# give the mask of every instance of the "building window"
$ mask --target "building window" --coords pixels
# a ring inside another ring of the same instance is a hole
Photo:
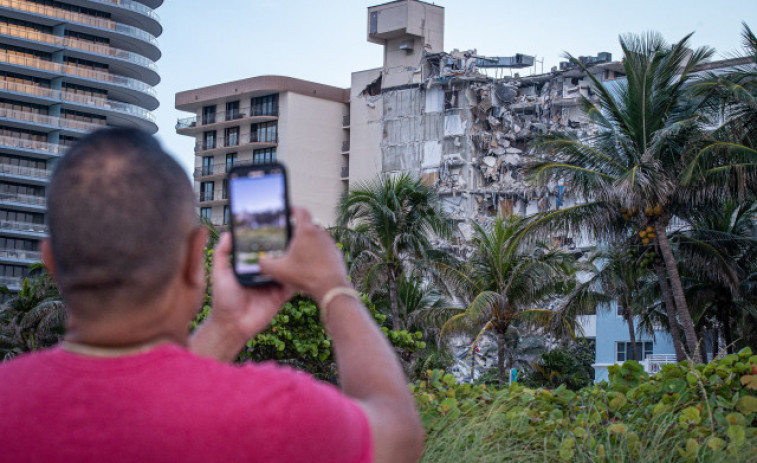
[[[624,315],[624,308],[622,305],[618,304],[616,304],[616,315],[620,317],[623,317]]]
[[[211,124],[216,122],[216,106],[206,106],[202,108],[202,123],[203,125],[207,124]]]
[[[277,143],[277,122],[272,122],[256,124],[252,124],[251,127],[250,142],[273,143]]]
[[[225,205],[223,211],[223,225],[228,225],[230,222],[230,207],[229,205]]]
[[[229,197],[229,186],[228,179],[224,179],[222,183],[222,199],[228,199]]]
[[[276,161],[276,152],[275,148],[267,148],[265,149],[259,149],[253,151],[253,164],[261,164],[268,163]]]
[[[216,146],[216,131],[208,131],[203,133],[203,149],[207,150],[210,149],[214,149]]]
[[[268,96],[253,98],[251,101],[251,116],[278,116],[278,94],[268,95]]]
[[[237,153],[228,153],[226,156],[226,170],[227,174],[237,163],[238,159]]]
[[[214,186],[214,182],[211,181],[207,182],[202,182],[200,192],[200,201],[209,201],[213,200]]]
[[[200,210],[200,215],[202,220],[210,222],[211,221],[212,209],[211,207],[202,207]]]
[[[225,146],[235,146],[239,144],[239,127],[233,127],[225,129]]]
[[[446,110],[457,109],[459,106],[459,94],[458,90],[449,89],[445,91],[445,104],[444,109]]]
[[[202,175],[210,175],[213,173],[213,169],[214,157],[212,156],[204,156],[202,159]]]
[[[637,342],[635,346],[636,361],[644,360],[648,356],[653,354],[653,342]],[[629,342],[616,342],[616,360],[619,362],[623,362],[629,358],[633,344]]]
[[[30,270],[25,266],[19,266],[3,264],[0,264],[0,276],[22,278],[27,276]]]
[[[242,118],[242,115],[239,110],[240,106],[238,99],[237,101],[230,102],[226,103],[226,121]]]

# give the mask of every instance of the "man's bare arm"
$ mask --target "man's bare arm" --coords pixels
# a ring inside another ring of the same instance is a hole
[[[417,462],[422,455],[424,432],[414,402],[395,352],[360,300],[345,294],[338,295],[323,305],[324,297],[334,288],[350,286],[342,254],[326,231],[314,225],[306,211],[297,208],[294,212],[296,222],[295,235],[289,250],[280,260],[261,259],[262,271],[315,298],[321,307],[321,317],[332,338],[343,392],[357,402],[364,410],[370,422],[377,462]]]
[[[285,302],[293,296],[294,291],[286,286],[274,286],[259,288],[245,288],[239,285],[229,263],[229,257],[232,247],[230,234],[223,233],[214,251],[212,276],[214,292],[212,310],[206,319],[196,330],[189,341],[189,349],[200,355],[212,357],[223,362],[230,362],[234,360],[247,341],[266,328]]]

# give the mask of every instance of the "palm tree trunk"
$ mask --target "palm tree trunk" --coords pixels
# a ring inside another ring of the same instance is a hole
[[[697,348],[698,341],[693,321],[689,312],[676,262],[666,231],[667,219],[657,226],[657,237],[659,246],[670,280],[671,291],[686,340],[685,340],[688,352],[692,355],[693,361],[697,363],[701,362],[701,358]]]
[[[633,317],[631,311],[629,298],[626,297],[624,310],[623,313],[623,317],[627,323],[629,334],[629,339],[631,346],[631,351],[630,354],[626,348],[626,360],[640,360],[636,358],[636,344],[635,331]]]
[[[500,387],[504,386],[506,378],[505,371],[504,363],[505,357],[505,339],[504,332],[497,331],[497,358],[498,378]]]
[[[655,263],[654,269],[657,276],[669,324],[671,335],[675,349],[677,362],[681,362],[686,360],[686,354],[681,336],[680,328],[676,313],[675,305],[671,295],[670,288],[667,282],[667,277],[663,263]]]
[[[698,345],[699,349],[699,354],[701,358],[700,362],[707,362],[707,351],[704,340],[706,332],[705,333],[705,328],[702,328],[702,336],[700,337],[701,341]]]
[[[726,352],[729,354],[733,353],[733,346],[732,333],[731,329],[730,320],[728,316],[727,309],[721,304],[718,305],[717,315],[723,334],[725,345]]]
[[[401,323],[398,304],[397,294],[396,271],[393,265],[390,264],[387,271],[389,295],[392,314],[392,320],[393,330],[401,330]]]

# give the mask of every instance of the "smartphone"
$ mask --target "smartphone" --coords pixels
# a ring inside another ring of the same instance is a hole
[[[277,284],[273,279],[260,273],[259,259],[264,256],[276,257],[282,254],[286,248],[291,237],[291,230],[286,170],[280,162],[267,164],[236,166],[229,173],[229,192],[231,221],[230,221],[233,245],[232,260],[234,271],[240,284],[246,286],[259,286]]]

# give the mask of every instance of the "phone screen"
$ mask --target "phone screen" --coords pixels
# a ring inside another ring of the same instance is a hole
[[[232,199],[231,206],[235,246],[235,270],[238,275],[249,274],[256,274],[260,273],[259,259],[264,256],[273,257],[279,256],[286,248],[288,237],[288,226],[285,175],[283,169],[273,168],[267,171],[259,170],[252,170],[231,176],[229,186]]]

